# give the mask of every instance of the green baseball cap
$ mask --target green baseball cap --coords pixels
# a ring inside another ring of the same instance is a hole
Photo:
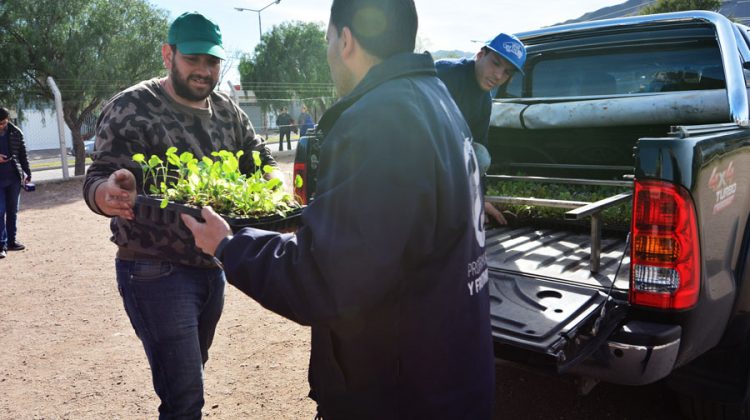
[[[172,45],[176,45],[178,51],[184,54],[208,54],[224,60],[226,57],[222,42],[222,36],[218,25],[202,15],[196,12],[186,12],[175,19],[171,24],[168,35],[168,43]]]

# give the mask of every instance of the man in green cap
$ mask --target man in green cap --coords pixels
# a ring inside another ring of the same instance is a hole
[[[165,156],[167,148],[174,147],[180,152],[191,152],[198,160],[218,150],[245,151],[239,165],[244,173],[255,172],[252,151],[259,151],[262,165],[277,166],[262,139],[256,135],[247,115],[225,94],[215,91],[225,53],[219,26],[199,13],[184,13],[171,24],[168,39],[161,52],[168,76],[141,82],[114,96],[103,109],[96,128],[96,152],[85,179],[83,195],[91,210],[111,219],[112,240],[118,247],[115,263],[118,286],[129,319],[144,347],[151,369],[155,391],[161,400],[159,408],[160,418],[200,418],[203,405],[203,369],[224,303],[225,275],[212,258],[196,248],[189,232],[135,217],[133,208],[136,194],[149,190],[150,184],[144,182],[141,168],[132,159],[134,154]]]

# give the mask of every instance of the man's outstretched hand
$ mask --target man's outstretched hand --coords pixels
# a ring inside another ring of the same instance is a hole
[[[214,255],[216,248],[221,240],[228,236],[232,233],[228,223],[209,206],[202,208],[201,217],[205,220],[205,224],[200,222],[190,215],[182,214],[181,217],[183,221],[193,234],[195,241],[195,245],[205,253],[210,255]]]
[[[486,218],[489,222],[491,220],[498,224],[502,226],[507,225],[507,221],[500,210],[492,203],[486,201],[484,206]]]
[[[103,214],[110,216],[119,216],[129,220],[134,220],[134,214],[133,210],[136,194],[136,180],[134,175],[128,169],[119,169],[111,174],[107,181],[98,186],[96,190],[95,197],[96,204]]]

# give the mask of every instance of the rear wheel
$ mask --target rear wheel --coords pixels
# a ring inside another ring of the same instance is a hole
[[[696,397],[684,395],[679,395],[679,402],[681,413],[688,419],[693,420],[746,420],[750,419],[748,414],[749,410],[748,398],[746,396],[744,401],[737,403],[727,403],[703,399]]]
[[[687,366],[673,373],[667,383],[678,394],[681,412],[690,420],[707,420],[711,419],[726,420],[750,420],[750,344],[750,305],[745,304],[739,311],[744,315],[736,315],[727,327],[721,345],[707,353]],[[740,261],[741,265],[737,269],[742,275],[739,281],[738,296],[742,297],[750,294],[750,221],[746,226],[746,231],[743,242]]]

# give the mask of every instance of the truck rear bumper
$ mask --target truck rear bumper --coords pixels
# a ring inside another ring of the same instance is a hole
[[[635,321],[631,321],[621,327],[587,359],[579,364],[569,369],[567,373],[589,377],[611,383],[626,385],[641,385],[651,383],[662,379],[671,373],[674,368],[680,346],[681,326],[665,325]]]

